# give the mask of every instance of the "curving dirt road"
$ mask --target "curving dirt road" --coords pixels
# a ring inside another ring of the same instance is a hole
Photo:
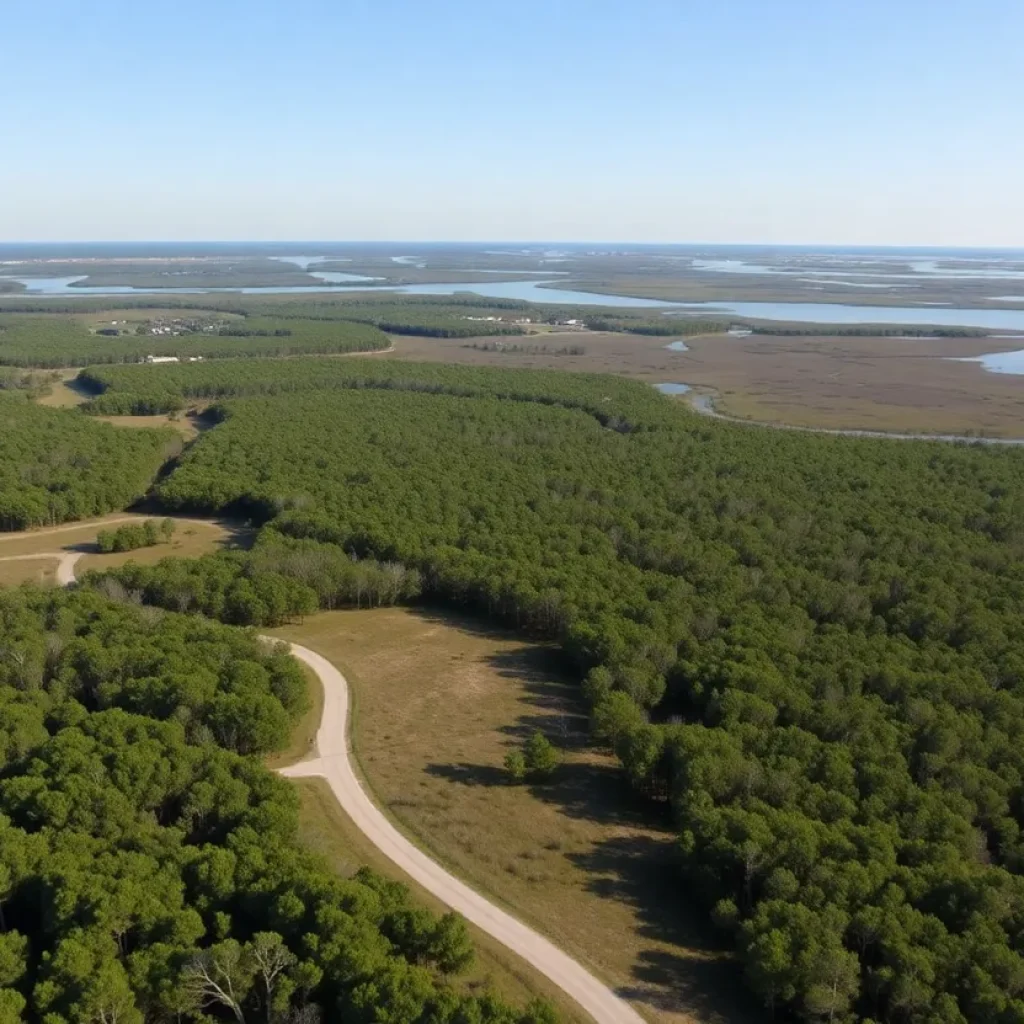
[[[145,517],[139,515],[134,515],[96,520],[84,520],[61,526],[42,529],[33,529],[7,533],[0,535],[0,543],[6,540],[22,540],[29,538],[79,531],[96,525],[97,529],[122,523],[141,522]],[[55,557],[63,557],[62,553]],[[48,557],[44,555],[39,557]]]
[[[362,787],[352,767],[348,746],[349,693],[346,679],[327,659],[298,644],[286,644],[292,655],[315,671],[324,689],[324,708],[316,739],[317,757],[281,770],[280,774],[289,778],[322,777],[327,781],[340,805],[364,835],[396,865],[435,896],[532,965],[568,995],[599,1024],[645,1024],[644,1020],[631,1006],[550,941],[505,912],[445,870],[403,836],[378,809]],[[75,584],[75,568],[83,553],[54,553],[11,556],[6,560],[25,560],[51,557],[59,559],[57,582],[64,587]],[[263,635],[265,641],[276,644],[284,641]]]
[[[303,646],[288,644],[291,654],[315,671],[323,684],[325,705],[317,737],[317,757],[281,770],[281,774],[289,778],[318,777],[326,779],[339,803],[356,825],[390,860],[439,899],[528,962],[574,1000],[599,1024],[644,1024],[643,1018],[628,1004],[554,944],[501,909],[449,873],[406,839],[374,804],[361,785],[353,769],[348,748],[349,695],[346,680],[328,660]],[[281,643],[276,638],[263,637],[270,642]]]

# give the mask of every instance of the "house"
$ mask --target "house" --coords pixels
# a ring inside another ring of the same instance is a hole
[[[151,364],[176,363],[180,362],[179,357],[173,356],[158,356],[150,355],[146,357],[145,362]]]

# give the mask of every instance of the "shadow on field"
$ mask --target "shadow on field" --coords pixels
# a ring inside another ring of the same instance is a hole
[[[752,1024],[770,1019],[767,1013],[745,989],[739,967],[728,946],[710,927],[700,896],[682,876],[671,812],[666,802],[646,800],[632,789],[624,772],[606,752],[595,748],[589,736],[588,716],[576,681],[566,673],[560,653],[551,647],[518,646],[489,656],[488,662],[500,675],[516,682],[520,712],[514,721],[500,728],[509,749],[519,746],[536,729],[544,733],[561,751],[563,760],[548,783],[529,786],[531,795],[569,817],[605,827],[590,834],[604,835],[580,849],[563,849],[560,855],[584,873],[584,887],[598,897],[628,905],[634,910],[642,946],[631,966],[632,984],[619,986],[618,994],[663,1013],[687,1013],[707,1024]],[[461,762],[428,764],[427,774],[467,787],[498,787],[511,785],[502,765]],[[476,619],[458,617],[456,627],[479,636],[502,635],[521,642],[513,633],[497,631]],[[450,613],[436,618],[451,627]]]

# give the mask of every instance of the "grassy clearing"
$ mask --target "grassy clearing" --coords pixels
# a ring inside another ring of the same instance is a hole
[[[213,521],[172,518],[177,526],[171,541],[127,552],[104,554],[89,550],[79,564],[79,572],[113,568],[131,561],[141,564],[153,564],[166,557],[196,557],[222,549],[234,547],[246,547],[251,540],[251,531],[238,525],[222,521]],[[139,516],[140,520],[155,518],[159,520],[162,516]],[[92,544],[87,542],[86,548],[93,548]]]
[[[68,408],[82,405],[89,398],[86,394],[70,385],[78,370],[61,371],[61,380],[52,382],[48,387],[48,392],[37,399],[38,404],[51,407]]]
[[[300,839],[310,849],[323,857],[339,874],[350,876],[365,865],[408,886],[419,904],[435,912],[444,912],[447,907],[393,865],[359,830],[341,808],[326,782],[318,779],[296,779],[295,783],[300,801]],[[510,1002],[525,1003],[539,993],[557,1004],[565,1024],[581,1024],[584,1020],[574,1005],[544,979],[481,931],[470,925],[477,951],[477,961],[464,980],[470,987],[495,990]],[[266,758],[264,763],[271,769],[278,769],[308,758],[315,752],[315,742],[324,703],[323,689],[315,672],[303,666],[309,685],[310,708],[294,729],[288,748]]]
[[[0,533],[0,558],[8,556],[49,552],[77,550],[77,545],[84,544],[94,541],[98,532],[124,522],[141,521],[151,517],[125,512],[115,512],[105,516],[77,523],[13,533]]]
[[[12,585],[31,578],[52,581],[56,566],[56,559],[25,562],[2,561],[5,557],[66,552],[83,552],[85,556],[78,564],[78,572],[111,568],[131,560],[149,565],[168,556],[193,557],[228,547],[245,547],[251,540],[251,531],[237,524],[224,521],[210,521],[173,517],[177,527],[171,542],[127,552],[112,554],[98,554],[95,543],[99,530],[113,528],[122,523],[163,517],[121,512],[81,523],[52,528],[0,535],[0,584]]]
[[[58,559],[51,557],[41,556],[37,559],[22,561],[3,561],[0,554],[0,586],[15,586],[28,582],[46,586],[54,584]]]
[[[554,651],[490,630],[474,620],[405,609],[325,613],[277,632],[324,654],[344,671],[354,691],[353,744],[361,769],[376,798],[400,827],[449,868],[551,937],[627,997],[653,1022],[715,1021],[736,1024],[764,1018],[744,999],[735,962],[705,934],[700,911],[686,916],[670,823],[651,824],[658,811],[639,808],[610,756],[587,746],[586,724],[574,685],[558,677]],[[501,765],[508,748],[533,729],[542,728],[564,752],[564,762],[551,785],[533,788],[508,786]]]
[[[176,414],[145,416],[100,416],[94,418],[118,427],[137,429],[155,429],[169,427],[177,431],[185,440],[191,440],[198,436],[203,427],[197,416]],[[74,377],[78,370],[63,371],[63,379],[52,383],[47,394],[40,396],[37,400],[38,404],[53,407],[67,408],[80,406],[92,397],[74,385]]]

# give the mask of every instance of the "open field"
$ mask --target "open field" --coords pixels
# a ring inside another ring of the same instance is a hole
[[[556,331],[528,340],[554,349],[577,345],[586,349],[582,356],[488,351],[471,346],[493,344],[493,339],[445,339],[393,337],[395,351],[384,358],[417,360],[430,359],[475,365],[552,368],[578,371],[615,373],[653,382],[684,382],[718,393],[720,411],[739,417],[814,427],[1024,436],[1024,390],[1019,376],[991,373],[975,363],[957,362],[948,357],[968,357],[1020,348],[1020,338],[911,339],[828,336],[813,337],[701,335],[685,338],[686,353],[667,350],[670,339],[613,333]]]
[[[322,857],[341,875],[352,876],[362,865],[408,886],[418,904],[436,913],[443,913],[447,908],[429,892],[401,871],[358,829],[341,807],[325,780],[316,778],[292,779],[300,800],[299,825],[300,842]],[[526,1003],[539,994],[557,1005],[564,1024],[585,1024],[586,1019],[575,1005],[544,977],[525,964],[485,933],[468,923],[477,953],[476,962],[463,980],[470,988],[495,991],[511,1002]],[[288,748],[263,759],[268,768],[279,769],[305,759],[315,752],[315,741],[324,706],[323,688],[315,672],[303,665],[309,685],[310,708],[294,729]]]
[[[8,557],[78,551],[86,553],[77,566],[77,573],[114,567],[130,560],[148,565],[168,556],[193,557],[231,546],[243,546],[249,542],[249,532],[236,524],[173,517],[178,527],[171,541],[125,553],[100,554],[95,549],[95,540],[99,530],[113,528],[122,523],[163,517],[124,513],[114,513],[101,519],[62,527],[11,534],[0,534],[0,585],[15,585],[26,580],[52,583],[56,562],[55,558],[42,558],[38,561],[3,561]]]
[[[197,416],[182,414],[163,414],[147,416],[99,416],[93,418],[115,426],[137,429],[169,427],[177,431],[186,440],[193,440],[205,427]],[[61,372],[62,379],[50,385],[49,393],[42,396],[37,400],[39,404],[54,407],[69,408],[81,405],[88,401],[91,396],[74,385],[74,376],[79,370],[70,370]]]
[[[21,560],[4,561],[4,549],[0,548],[0,586],[15,586],[29,582],[45,586],[55,583],[58,558],[44,554],[29,559]]]
[[[752,336],[745,338],[696,338],[687,342],[690,352],[677,354],[678,372],[673,379],[715,390],[720,395],[719,410],[734,416],[814,427],[879,429],[945,433],[982,433],[992,436],[1024,436],[1024,393],[1019,376],[987,372],[979,364],[958,362],[946,357],[966,357],[1020,347],[1020,340],[970,339],[819,338]]]
[[[740,979],[730,957],[714,945],[699,926],[665,904],[665,893],[681,891],[670,823],[655,827],[631,794],[612,758],[587,746],[585,721],[575,688],[556,674],[554,652],[481,626],[474,620],[395,608],[370,611],[325,613],[275,632],[311,647],[339,665],[352,685],[355,702],[353,747],[375,797],[401,827],[448,867],[534,925],[631,1000],[650,1020],[659,1022],[760,1020],[760,1016],[736,995]],[[535,727],[546,729],[565,752],[565,761],[552,785],[536,788],[507,786],[501,764],[510,744]]]

